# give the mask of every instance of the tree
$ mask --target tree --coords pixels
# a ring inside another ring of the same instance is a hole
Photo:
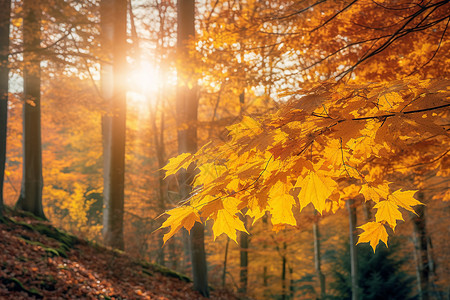
[[[195,35],[195,0],[177,1],[177,54],[180,61],[181,68],[178,69],[177,104],[178,128],[178,149],[180,154],[187,152],[193,153],[197,151],[197,121],[198,99],[195,79],[186,67],[190,58],[188,43]],[[209,297],[207,275],[206,255],[204,244],[204,227],[201,223],[195,222],[190,233],[190,246],[194,284],[194,288],[204,296]],[[181,198],[184,199],[189,196],[192,190],[192,183],[193,175],[192,170],[180,172],[179,179]]]
[[[407,262],[407,258],[399,256],[398,242],[393,242],[388,250],[384,245],[378,248],[376,253],[373,253],[368,245],[358,245],[358,271],[361,275],[358,280],[358,285],[360,288],[360,299],[418,299],[411,293],[414,285],[414,277],[402,271],[402,266]],[[348,257],[350,256],[348,244],[343,250],[339,250],[333,264],[332,274],[333,280],[330,284],[330,296],[326,299],[350,299],[352,294],[351,272],[351,268]]]
[[[21,190],[19,198],[16,204],[16,208],[30,212],[39,217],[45,218],[42,203],[42,191],[43,187],[42,164],[41,125],[41,110],[40,83],[41,81],[40,52],[41,1],[28,0],[24,0],[23,5],[24,18],[23,19],[23,45],[24,51],[23,55],[24,65],[23,75],[24,85],[23,116],[23,170]]]
[[[106,51],[111,50],[108,56],[108,60],[102,67],[102,95],[107,104],[107,114],[103,119],[104,161],[104,189],[103,232],[105,245],[124,250],[123,230],[124,198],[125,154],[126,112],[126,92],[125,88],[126,70],[126,56],[127,0],[101,0],[101,22],[103,42],[103,46]]]
[[[227,141],[214,141],[197,152],[173,158],[166,167],[166,176],[195,162],[200,168],[192,197],[177,209],[168,212],[169,217],[162,227],[171,227],[164,240],[183,227],[188,229],[197,221],[213,220],[214,237],[224,233],[236,242],[236,230],[247,232],[240,216],[246,214],[257,220],[267,213],[271,214],[273,230],[279,230],[287,226],[299,226],[298,213],[311,203],[321,213],[333,212],[350,198],[344,191],[352,183],[366,200],[374,203],[375,221],[361,226],[360,242],[369,242],[374,249],[380,240],[387,242],[389,228],[394,229],[403,218],[402,213],[421,203],[414,198],[415,190],[405,191],[391,181],[400,168],[412,173],[415,169],[413,161],[416,156],[432,168],[438,168],[447,152],[444,145],[448,142],[444,109],[449,105],[444,87],[435,89],[444,81],[427,82],[406,76],[414,73],[426,78],[449,73],[446,64],[449,44],[445,40],[449,19],[447,2],[433,1],[422,7],[401,4],[397,6],[381,5],[369,1],[319,2],[309,1],[303,2],[273,1],[261,3],[254,1],[215,1],[206,19],[213,21],[207,24],[197,45],[202,61],[209,63],[211,81],[227,82],[238,77],[239,69],[252,76],[251,88],[261,87],[271,77],[270,87],[278,90],[285,101],[275,113],[262,117],[245,116],[240,123],[228,127],[229,136]],[[268,76],[258,69],[261,60],[270,71]],[[386,20],[394,20],[384,27],[378,26]],[[426,47],[416,42],[419,38],[425,41]],[[340,79],[341,83],[334,83],[326,79]],[[262,59],[267,52],[271,54],[266,60]],[[241,44],[252,46],[240,48]]]
[[[369,222],[360,227],[364,232],[360,234],[358,243],[369,242],[374,249],[380,240],[387,244],[387,227],[395,229],[398,220],[403,220],[400,208],[411,211],[415,205],[422,205],[413,196],[416,191],[406,191],[389,186],[389,172],[374,176],[372,172],[386,161],[408,166],[410,162],[399,157],[399,152],[416,159],[418,147],[424,152],[427,159],[424,164],[437,165],[441,162],[448,136],[440,121],[446,113],[449,80],[423,81],[411,78],[388,84],[375,83],[363,85],[321,84],[309,91],[302,90],[303,96],[288,102],[275,113],[259,120],[246,117],[238,124],[228,127],[230,139],[222,144],[206,146],[194,154],[186,153],[171,159],[165,168],[167,176],[195,162],[202,167],[195,181],[199,183],[189,202],[169,212],[169,217],[162,227],[171,226],[171,231],[165,235],[166,240],[182,227],[190,229],[195,221],[212,219],[214,235],[227,234],[231,239],[236,240],[236,230],[247,232],[238,216],[244,207],[255,220],[270,212],[274,231],[287,225],[296,226],[298,222],[294,216],[311,203],[319,213],[331,211],[346,197],[344,183],[350,180],[358,184],[360,192],[367,201],[371,200],[376,203],[375,222]],[[406,137],[406,141],[399,137]]]
[[[248,279],[248,265],[249,261],[248,257],[249,247],[249,238],[247,233],[241,232],[240,233],[240,272],[239,281],[240,283],[239,292],[245,295],[247,293]],[[246,217],[241,218],[243,219],[244,225],[247,223]]]
[[[315,215],[313,226],[314,248],[314,258],[316,275],[319,283],[320,289],[320,299],[324,299],[326,293],[325,276],[323,273],[321,269],[321,244],[320,240],[319,223],[319,219]]]
[[[419,296],[421,300],[426,300],[430,299],[431,290],[431,282],[430,277],[432,270],[430,258],[431,258],[428,252],[429,250],[429,237],[427,233],[426,222],[425,216],[426,216],[424,207],[420,207],[417,211],[417,214],[412,217],[414,230],[413,232],[414,240],[414,245],[417,256],[416,262],[418,271],[417,278],[418,285],[419,289]],[[424,195],[422,191],[420,191],[419,194],[420,199],[423,201]]]
[[[355,203],[354,199],[349,199],[346,203],[349,215],[349,252],[350,264],[351,286],[351,299],[356,300],[361,299],[360,295],[360,291],[359,282],[360,281],[358,269],[358,250],[356,246],[357,231],[357,227],[356,225],[357,221],[357,217]]]
[[[8,63],[9,49],[9,41],[11,2],[10,0],[0,0],[0,6],[2,9],[0,12],[0,217],[2,216],[3,208],[3,189],[6,158],[7,123],[8,107],[8,93],[9,71]]]

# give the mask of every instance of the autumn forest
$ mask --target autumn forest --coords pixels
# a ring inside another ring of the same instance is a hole
[[[34,221],[21,221],[18,212],[51,225],[53,234],[66,237],[62,232],[128,257],[163,268],[190,282],[189,290],[200,297],[219,298],[217,290],[227,291],[235,299],[419,299],[450,299],[450,220],[450,150],[450,4],[448,0],[209,0],[0,0],[0,224],[19,223],[30,229]],[[0,299],[12,287],[30,298],[67,297],[55,288],[40,292],[27,287],[34,281],[21,282],[2,257],[0,269]],[[94,299],[189,299],[194,296],[149,296],[155,289],[148,286],[146,291],[132,289],[133,297],[114,296],[112,289]],[[15,231],[1,228],[0,244],[7,245]],[[47,256],[66,256],[33,242]],[[18,269],[27,258],[8,257]],[[69,243],[65,251],[91,251]],[[90,299],[94,293],[82,292],[76,297]],[[19,233],[20,245],[33,244]]]

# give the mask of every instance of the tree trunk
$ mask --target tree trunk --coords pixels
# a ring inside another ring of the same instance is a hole
[[[247,294],[248,276],[248,256],[249,238],[248,233],[240,232],[240,285],[239,292],[243,294]],[[239,96],[240,112],[239,110],[240,118],[242,120],[245,101],[245,90],[243,90]],[[247,218],[245,215],[246,209],[243,216],[241,214],[240,218],[243,222],[245,227],[247,228]]]
[[[263,289],[265,293],[268,286],[268,269],[266,261],[264,261],[263,270]],[[266,227],[268,227],[267,215],[266,215],[262,217],[263,225],[264,230],[270,230]],[[263,251],[265,254],[266,247],[267,249],[267,244],[264,238],[263,243]]]
[[[244,232],[240,232],[240,287],[239,292],[243,294],[247,294],[248,276],[248,254],[249,242],[249,238],[248,234]],[[247,227],[247,217],[243,215],[242,219],[244,223],[244,226]]]
[[[286,300],[287,298],[286,279],[286,270],[287,260],[286,255],[287,243],[283,241],[282,263],[282,268],[281,279],[282,287],[281,285],[282,291],[281,299],[283,300]]]
[[[314,247],[315,267],[316,273],[319,281],[320,291],[320,299],[324,299],[326,290],[325,289],[325,277],[321,270],[321,262],[320,243],[319,222],[318,218],[316,215],[314,221],[313,225]]]
[[[195,76],[193,76],[193,70],[189,71],[189,61],[190,57],[187,42],[195,36],[195,0],[184,0],[182,1],[177,1],[177,54],[180,61],[180,67],[177,71],[178,75],[177,100],[178,142],[178,149],[180,154],[186,152],[195,153],[197,150],[197,120],[198,100]],[[204,225],[200,223],[195,223],[190,233],[190,247],[193,277],[194,281],[194,289],[198,291],[204,296],[209,297],[206,257],[204,242]],[[180,192],[182,199],[187,198],[192,189],[191,183],[194,175],[191,169],[184,172],[180,172],[179,180],[180,188]]]
[[[362,208],[365,221],[368,222],[372,219],[372,209],[373,207],[372,202],[370,202],[363,200],[362,203]]]
[[[228,255],[228,251],[230,238],[228,236],[225,248],[224,259],[223,267],[222,280],[222,288],[224,288],[226,283],[227,264]]]
[[[165,119],[164,110],[164,101],[158,101],[155,106],[155,109],[150,109],[150,115],[152,124],[153,136],[153,140],[155,151],[157,157],[158,163],[158,213],[161,214],[165,212],[166,206],[166,193],[167,189],[166,184],[164,179],[165,173],[163,169],[166,163],[165,155],[164,136]],[[160,229],[158,232],[158,239],[159,243],[158,245],[157,262],[161,265],[165,265],[165,261],[163,237],[164,233]],[[157,122],[157,108],[158,104],[162,105],[161,109],[160,122],[158,129]]]
[[[417,255],[418,276],[419,290],[420,300],[426,300],[430,299],[430,269],[428,249],[428,236],[426,228],[425,206],[421,205],[415,208],[417,215],[414,215],[412,219],[413,220],[415,248]],[[419,201],[424,202],[424,196],[423,192],[417,193]]]
[[[126,92],[125,88],[126,74],[126,50],[127,0],[101,0],[101,24],[104,51],[111,49],[107,63],[102,64],[102,94],[107,105],[107,114],[103,118],[104,165],[104,194],[103,227],[104,242],[108,246],[124,250],[123,228],[124,200],[125,149],[126,115]]]
[[[0,7],[3,7],[0,11],[0,218],[3,214],[3,187],[6,162],[6,153],[7,131],[8,98],[8,93],[9,71],[8,65],[9,45],[10,12],[11,10],[11,0],[0,0]]]
[[[346,201],[348,202],[346,203],[349,214],[349,235],[350,251],[351,273],[351,286],[352,300],[359,300],[358,269],[357,253],[356,242],[357,238],[356,225],[357,219],[356,212],[355,201],[351,199]]]
[[[296,299],[294,298],[295,294],[294,285],[293,270],[293,267],[289,267],[290,281],[289,292],[290,290],[290,299]]]
[[[15,208],[30,212],[37,216],[45,219],[42,203],[42,191],[43,187],[42,164],[41,130],[40,89],[40,59],[38,54],[40,46],[40,33],[41,11],[39,0],[24,0],[23,5],[24,16],[23,23],[23,36],[24,50],[23,54],[24,66],[23,76],[24,84],[23,119],[23,173],[21,191],[19,198]]]
[[[171,239],[167,241],[168,245],[167,244],[168,250],[168,257],[169,267],[174,270],[177,270],[178,272],[179,266],[178,262],[179,260],[179,254],[177,254],[177,249],[176,244],[174,239]]]
[[[164,170],[162,169],[165,165],[166,161],[165,159],[164,138],[164,111],[162,110],[160,129],[160,140],[155,145],[158,161],[159,173],[158,171],[159,181],[158,179],[159,202],[158,204],[160,213],[164,213],[166,206],[166,192],[167,190],[164,179]],[[164,246],[163,239],[163,232],[159,229],[159,238],[158,263],[164,266],[165,264]],[[154,131],[154,135],[155,142],[158,141],[158,135],[156,125]],[[156,124],[156,120],[154,120],[154,124]],[[156,118],[156,115],[153,117]]]

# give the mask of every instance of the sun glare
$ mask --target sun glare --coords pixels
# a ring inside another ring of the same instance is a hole
[[[142,63],[141,67],[131,70],[129,78],[129,83],[128,96],[130,101],[132,105],[138,105],[142,106],[155,101],[157,94],[158,90],[161,86],[161,82],[158,69],[151,63],[146,62]]]

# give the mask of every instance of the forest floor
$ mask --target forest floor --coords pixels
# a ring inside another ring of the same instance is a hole
[[[206,299],[192,289],[192,283],[189,278],[158,265],[136,260],[117,250],[112,250],[78,238],[62,231],[54,227],[48,222],[41,221],[21,213],[16,213],[9,211],[4,218],[0,220],[0,299]],[[227,291],[220,290],[212,290],[210,299],[239,299]]]

